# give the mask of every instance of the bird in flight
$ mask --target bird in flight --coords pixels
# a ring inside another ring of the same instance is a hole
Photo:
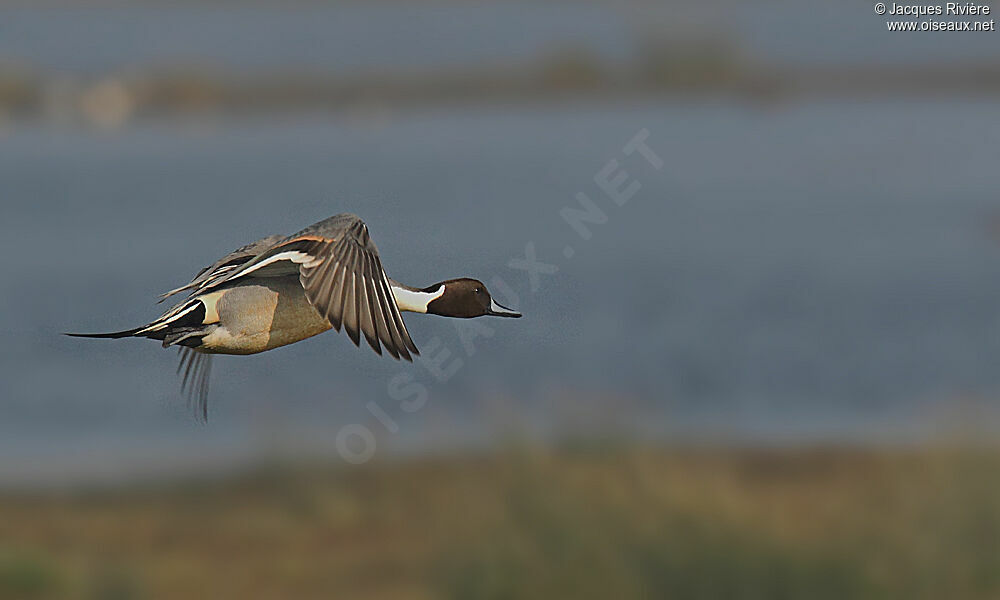
[[[410,361],[419,353],[406,328],[400,311],[423,313],[460,318],[485,316],[520,317],[519,313],[496,303],[482,282],[469,278],[449,279],[420,289],[402,284],[386,276],[375,244],[364,222],[356,215],[344,213],[325,219],[290,236],[270,236],[241,247],[200,271],[190,283],[161,295],[161,300],[187,291],[188,296],[149,324],[118,332],[66,335],[93,338],[147,338],[161,341],[164,347],[179,346],[181,355],[178,373],[183,373],[182,391],[195,403],[202,418],[207,419],[208,389],[212,354],[248,355],[294,343],[329,330],[344,330],[357,347],[362,335],[377,354],[382,355],[382,348],[394,358]]]

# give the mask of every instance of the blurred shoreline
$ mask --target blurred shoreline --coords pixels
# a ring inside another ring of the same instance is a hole
[[[765,64],[747,59],[729,45],[710,40],[696,43],[649,44],[629,65],[611,65],[582,48],[560,50],[515,64],[497,64],[425,70],[374,69],[358,73],[335,74],[305,71],[263,70],[247,76],[201,67],[174,67],[86,76],[61,75],[25,67],[0,66],[0,120],[80,122],[109,127],[120,126],[135,118],[220,114],[233,115],[381,107],[499,104],[526,102],[558,103],[568,100],[625,100],[635,98],[725,97],[755,104],[774,104],[809,98],[932,97],[955,95],[992,98],[1000,93],[1000,65],[990,61],[932,65],[814,66],[803,68]]]

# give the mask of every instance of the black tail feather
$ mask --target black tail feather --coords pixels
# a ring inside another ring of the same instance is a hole
[[[64,335],[74,337],[94,338],[117,339],[134,336],[143,329],[143,327],[139,327],[133,329],[115,332],[103,333],[64,333]]]

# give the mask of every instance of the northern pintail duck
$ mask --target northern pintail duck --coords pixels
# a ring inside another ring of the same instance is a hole
[[[178,373],[183,372],[182,390],[196,403],[203,418],[207,418],[207,396],[212,354],[253,354],[291,344],[329,330],[344,328],[356,347],[362,334],[375,352],[382,355],[382,346],[393,358],[409,360],[419,353],[409,334],[400,313],[405,311],[461,318],[485,316],[520,317],[519,313],[497,303],[481,281],[468,278],[450,279],[422,288],[405,285],[387,277],[365,223],[357,216],[345,213],[325,219],[291,236],[269,236],[235,250],[199,272],[190,283],[161,295],[161,300],[186,291],[187,298],[147,325],[118,332],[90,334],[67,334],[75,337],[108,338],[140,337],[162,341],[163,347],[180,346],[181,358]]]

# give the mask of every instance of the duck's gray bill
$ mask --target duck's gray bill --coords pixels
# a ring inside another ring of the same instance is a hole
[[[491,305],[488,313],[489,315],[505,317],[519,318],[523,315],[515,311],[498,304],[495,300],[491,299]]]

